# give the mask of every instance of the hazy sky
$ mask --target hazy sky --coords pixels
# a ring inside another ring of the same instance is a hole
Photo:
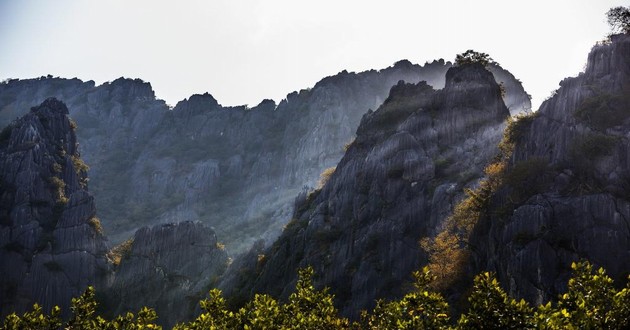
[[[458,54],[470,48],[487,53],[524,83],[525,88],[534,97],[534,108],[555,89],[564,77],[576,75],[582,70],[590,47],[609,32],[604,13],[612,6],[627,5],[624,1],[593,0],[468,1],[464,0],[416,1],[270,0],[191,0],[169,1],[143,0],[0,0],[0,78],[31,78],[49,74],[70,78],[75,77],[100,83],[113,80],[121,76],[141,79],[151,82],[157,96],[172,105],[194,93],[210,92],[223,105],[257,104],[266,97],[279,101],[292,91],[310,87],[322,78],[343,70],[356,71],[384,68],[403,58],[419,64],[439,58],[451,60]]]

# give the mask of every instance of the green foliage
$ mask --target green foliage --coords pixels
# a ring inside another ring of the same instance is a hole
[[[499,145],[501,152],[505,155],[511,155],[511,154],[516,143],[518,143],[523,136],[527,133],[535,117],[535,112],[530,114],[519,114],[514,118],[508,117],[507,121],[507,125],[505,129],[503,134],[503,138]]]
[[[571,157],[576,158],[597,159],[609,155],[612,151],[617,142],[617,138],[608,135],[597,133],[589,133],[575,140],[571,146]]]
[[[425,267],[420,271],[414,272],[415,284],[414,282],[415,290],[407,294],[399,301],[386,302],[382,300],[377,301],[376,306],[371,314],[364,312],[362,314],[362,326],[366,329],[448,329],[450,321],[449,315],[449,308],[445,299],[439,293],[429,292],[429,284],[435,280],[435,276],[431,274],[429,268]]]
[[[461,66],[465,65],[478,63],[484,66],[491,64],[497,64],[488,54],[481,52],[477,52],[471,49],[469,49],[463,53],[456,55],[455,64],[457,66]]]
[[[625,329],[630,327],[630,281],[627,287],[618,292],[614,287],[612,279],[607,276],[602,267],[595,272],[592,265],[587,260],[572,264],[573,275],[568,284],[568,291],[560,297],[556,305],[549,303],[539,307],[535,316],[538,328],[543,329]]]
[[[216,289],[211,290],[207,299],[201,301],[202,314],[190,323],[177,325],[175,329],[183,330],[219,329],[342,329],[350,327],[347,319],[340,318],[336,309],[333,304],[333,296],[328,293],[328,289],[316,290],[312,284],[313,270],[310,266],[299,270],[299,274],[295,292],[291,294],[287,304],[280,304],[270,296],[264,295],[257,295],[241,309],[237,311],[231,311],[227,308],[226,301],[220,290]]]
[[[178,330],[227,329],[496,329],[623,329],[630,327],[630,278],[624,290],[617,291],[603,269],[595,271],[587,261],[572,264],[574,273],[568,284],[568,292],[560,297],[556,304],[549,303],[533,308],[523,301],[517,301],[507,295],[491,273],[482,273],[476,277],[469,298],[470,306],[467,312],[461,315],[458,322],[454,325],[449,315],[449,306],[441,295],[430,290],[436,278],[427,267],[413,274],[415,278],[414,290],[399,300],[388,302],[379,299],[373,312],[362,311],[361,322],[350,325],[348,320],[340,317],[333,303],[334,297],[326,290],[316,290],[312,284],[313,268],[300,269],[295,291],[283,305],[270,296],[258,294],[237,311],[230,310],[220,290],[211,289],[208,297],[200,302],[202,312],[194,321],[174,326]],[[89,287],[80,297],[72,299],[72,317],[63,325],[60,307],[54,307],[48,315],[44,314],[41,307],[35,303],[33,310],[19,316],[14,313],[6,316],[0,330],[20,330],[24,329],[45,330],[63,329],[76,330],[129,330],[162,329],[154,322],[158,319],[154,310],[144,307],[136,315],[129,313],[117,316],[109,321],[96,314],[97,305],[94,289]]]
[[[284,325],[289,328],[296,329],[336,329],[348,327],[348,321],[337,316],[338,313],[333,304],[333,296],[328,293],[328,287],[320,291],[314,289],[312,281],[314,270],[310,267],[299,270],[298,279],[295,292],[290,295],[288,304],[284,306],[284,312],[287,318]]]
[[[24,329],[35,330],[55,330],[60,328],[62,324],[61,317],[60,318],[61,310],[59,307],[55,306],[48,315],[43,314],[42,307],[34,303],[32,311],[24,313],[21,317],[13,313],[6,317],[3,324],[0,328],[0,330],[20,330]]]
[[[95,292],[93,287],[88,287],[80,297],[72,299],[71,307],[72,315],[68,321],[62,328],[61,311],[59,307],[55,306],[48,315],[42,314],[42,308],[37,304],[33,305],[33,310],[25,313],[20,317],[14,313],[6,317],[0,330],[55,330],[59,329],[74,330],[137,330],[154,329],[158,330],[162,328],[154,323],[157,318],[157,314],[151,309],[144,307],[138,312],[137,317],[132,313],[128,313],[123,316],[118,316],[112,320],[108,321],[96,314],[97,303],[95,299]]]
[[[95,299],[95,291],[93,287],[88,287],[84,293],[80,297],[72,299],[71,306],[72,318],[68,321],[67,328],[72,329],[79,329],[83,330],[100,329],[104,328],[106,321],[101,317],[96,314],[97,303]]]
[[[609,128],[622,124],[626,119],[630,118],[630,86],[625,86],[620,93],[612,94],[596,91],[596,95],[585,100],[579,105],[575,113],[575,117],[579,120],[585,123],[592,128],[603,131]]]
[[[630,8],[621,6],[619,6],[610,9],[606,14],[607,20],[613,32],[630,33]]]
[[[469,298],[470,307],[467,313],[461,316],[457,326],[461,329],[532,329],[535,327],[533,310],[524,300],[518,301],[509,297],[500,286],[493,274],[486,272],[475,277],[474,281],[473,290]]]

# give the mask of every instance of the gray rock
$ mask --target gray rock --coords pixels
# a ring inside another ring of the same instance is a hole
[[[55,99],[49,99],[10,125],[0,144],[0,308],[3,316],[13,311],[22,312],[31,308],[32,304],[38,303],[47,311],[56,305],[61,306],[67,316],[71,298],[79,295],[90,285],[102,288],[110,271],[105,256],[107,249],[104,238],[100,230],[93,198],[87,191],[86,173],[78,165],[80,161],[75,133],[67,116],[68,111],[65,105]]]
[[[215,232],[199,223],[181,222],[174,224],[168,224],[151,227],[143,227],[136,232],[129,252],[124,255],[116,271],[114,280],[107,293],[108,309],[116,315],[130,311],[134,312],[145,306],[154,308],[160,317],[159,322],[167,327],[171,327],[178,321],[192,319],[192,313],[199,302],[207,293],[227,267],[229,260],[225,249],[217,240]]]
[[[391,298],[402,295],[406,291],[411,275],[427,259],[419,247],[418,240],[434,233],[441,224],[443,215],[449,213],[453,202],[462,198],[462,187],[475,183],[483,174],[483,168],[497,152],[496,146],[500,140],[504,121],[510,114],[501,98],[499,87],[491,74],[480,65],[450,68],[446,76],[446,87],[438,92],[424,82],[416,84],[399,83],[392,88],[389,96],[378,110],[365,115],[357,131],[357,137],[337,166],[334,173],[322,188],[299,200],[292,220],[279,238],[270,248],[249,253],[230,268],[220,287],[237,301],[242,301],[254,292],[264,292],[285,298],[294,288],[297,268],[312,265],[317,275],[316,286],[330,286],[343,313],[356,318],[360,310],[372,307],[376,298]],[[263,256],[256,259],[254,253]]]

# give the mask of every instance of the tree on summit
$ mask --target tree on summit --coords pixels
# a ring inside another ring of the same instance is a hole
[[[613,31],[613,32],[626,33],[626,34],[630,33],[630,8],[628,7],[619,6],[610,9],[606,14],[607,20]]]
[[[470,64],[478,63],[484,65],[482,66],[486,66],[489,64],[497,64],[488,54],[481,52],[477,52],[471,49],[470,49],[465,52],[461,54],[456,55],[455,64],[456,66],[460,66]]]

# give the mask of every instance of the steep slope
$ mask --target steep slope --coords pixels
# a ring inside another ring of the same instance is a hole
[[[325,78],[310,89],[292,93],[278,105],[268,99],[255,107],[222,107],[210,94],[196,95],[178,103],[172,111],[163,101],[156,99],[150,85],[139,80],[121,79],[100,86],[74,79],[45,78],[25,81],[15,80],[0,84],[0,124],[46,96],[60,97],[68,103],[72,116],[77,122],[83,157],[90,166],[90,186],[99,204],[99,213],[108,236],[115,243],[125,240],[140,227],[157,223],[197,220],[214,227],[231,252],[244,251],[259,237],[272,239],[291,216],[294,197],[306,187],[316,187],[319,175],[324,169],[336,164],[343,154],[343,146],[351,142],[362,115],[369,109],[374,109],[381,104],[392,86],[402,79],[412,84],[424,79],[435,88],[443,88],[445,73],[451,64],[442,60],[420,66],[403,60],[388,68],[357,73],[342,72],[334,76]],[[505,81],[506,98],[515,109],[530,108],[529,100],[520,83],[500,67],[491,67],[498,81]]]
[[[444,89],[437,91],[424,82],[413,84],[399,83],[391,89],[389,97],[377,111],[368,113],[363,117],[354,141],[323,188],[302,197],[297,203],[293,219],[273,246],[265,250],[260,246],[232,265],[220,286],[238,302],[255,292],[266,292],[286,298],[293,285],[297,268],[312,265],[318,275],[317,284],[330,286],[344,314],[356,317],[359,310],[370,307],[374,299],[401,295],[411,275],[426,259],[418,244],[419,239],[433,234],[462,194],[462,188],[474,184],[483,174],[483,169],[496,153],[505,120],[510,114],[503,102],[499,86],[491,73],[478,63],[448,69]]]
[[[109,271],[105,256],[107,250],[99,221],[95,216],[94,198],[87,191],[86,168],[80,157],[73,123],[67,118],[68,110],[64,104],[54,99],[48,99],[21,118],[5,128],[0,135],[0,307],[3,315],[15,311],[24,311],[37,301],[47,312],[56,304],[67,310],[71,298],[80,294],[89,285],[102,286]]]
[[[199,223],[187,222],[140,228],[132,240],[123,251],[118,251],[120,260],[111,285],[105,293],[105,309],[111,315],[119,315],[129,311],[134,312],[145,306],[153,308],[160,316],[159,323],[168,328],[179,322],[194,318],[190,313],[194,311],[202,297],[224,271],[228,263],[227,251],[219,244],[213,231]]]
[[[556,297],[558,293],[564,291],[572,262],[584,258],[606,269],[617,283],[624,283],[630,269],[630,165],[628,157],[630,151],[630,35],[612,36],[612,43],[597,45],[591,50],[585,71],[576,77],[563,80],[557,92],[541,106],[534,116],[519,121],[514,129],[516,143],[504,181],[504,185],[495,195],[488,216],[479,223],[474,244],[476,269],[493,269],[511,294],[539,303]]]

